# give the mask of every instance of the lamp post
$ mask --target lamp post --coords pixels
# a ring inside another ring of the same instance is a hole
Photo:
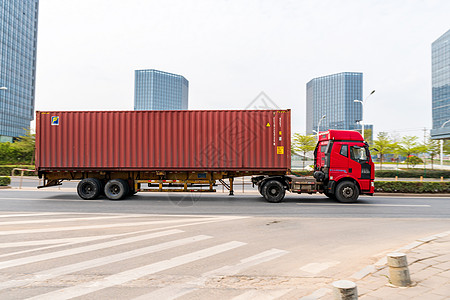
[[[354,102],[357,102],[361,103],[362,109],[362,116],[360,121],[362,128],[362,136],[364,140],[365,138],[364,134],[364,130],[363,115],[364,103],[371,95],[375,93],[375,90],[374,90],[363,100],[356,100],[355,98]]]
[[[325,116],[324,114],[318,122],[317,127],[317,140],[319,140],[319,131],[320,125],[323,119],[324,120],[326,118],[326,114]]]
[[[440,142],[440,160],[441,168],[443,168],[443,149],[444,139],[441,139]],[[450,119],[448,120],[442,124],[440,128],[443,128],[446,124],[450,122]]]

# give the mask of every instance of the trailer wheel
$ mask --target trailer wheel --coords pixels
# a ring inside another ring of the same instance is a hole
[[[263,193],[262,188],[263,190],[264,184],[265,183],[260,183],[258,186],[258,190],[261,195],[264,196]]]
[[[93,200],[97,198],[101,195],[102,187],[101,181],[96,178],[85,178],[78,183],[77,188],[77,192],[79,196],[83,199],[88,200]]]
[[[125,180],[119,179],[112,179],[107,182],[104,189],[105,195],[108,199],[113,200],[120,200],[124,198],[128,195],[129,191],[128,184]]]
[[[262,190],[262,194],[267,201],[273,203],[277,203],[282,201],[285,195],[285,191],[284,187],[282,183],[276,180],[270,180],[263,185]]]
[[[359,196],[359,190],[358,188],[353,182],[349,181],[341,181],[337,186],[335,195],[337,200],[342,203],[352,203],[357,202],[357,200]]]

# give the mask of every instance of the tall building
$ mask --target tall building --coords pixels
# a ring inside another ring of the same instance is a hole
[[[433,128],[431,131],[431,137],[434,139],[450,139],[450,30],[449,30],[432,43],[432,116]]]
[[[30,126],[30,122],[34,119],[36,59],[38,14],[39,0],[29,0],[25,1],[15,0],[1,0],[0,5],[0,123],[0,142],[11,141],[15,138],[24,135]]]
[[[354,100],[363,100],[362,96],[363,92],[363,73],[344,72],[336,74],[315,78],[307,83],[306,120],[306,134],[314,134],[320,121],[319,131],[325,131],[329,129],[352,130],[361,130],[361,126],[359,123],[362,119],[362,107],[361,103],[354,102]],[[373,125],[364,124],[366,130],[373,129]],[[327,117],[322,119],[323,115]]]
[[[152,69],[147,70],[135,70],[135,89],[134,110],[184,110],[188,109],[188,92],[189,82],[183,76],[169,73]]]

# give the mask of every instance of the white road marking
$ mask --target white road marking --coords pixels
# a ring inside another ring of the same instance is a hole
[[[16,287],[24,286],[37,281],[42,282],[59,276],[77,272],[84,270],[118,262],[136,257],[169,249],[212,238],[211,236],[201,235],[180,239],[159,244],[111,255],[99,258],[63,266],[35,273],[33,277],[30,278],[18,279],[0,283],[0,290]]]
[[[304,271],[308,273],[315,274],[313,275],[318,274],[323,271],[329,268],[337,265],[341,263],[337,261],[330,261],[332,262],[318,263],[310,263],[300,268],[300,270]]]
[[[431,205],[413,205],[393,204],[376,204],[356,203],[335,203],[337,204],[329,203],[295,203],[298,205],[304,205],[323,206],[338,206],[342,207],[351,206],[363,206],[365,207],[370,206],[389,207],[431,207]]]
[[[41,216],[54,215],[75,214],[77,213],[30,213],[26,214],[20,213],[22,214],[16,214],[0,215],[0,218],[17,217],[18,217]]]
[[[265,289],[267,290],[251,290],[244,293],[236,297],[232,298],[234,300],[248,300],[252,299],[257,300],[270,300],[278,298],[284,295],[293,290],[294,289],[285,289],[269,290]]]
[[[316,300],[330,293],[331,291],[331,289],[327,288],[320,288],[311,294],[307,296],[301,298],[298,300]]]
[[[109,276],[101,280],[96,281],[62,289],[56,291],[30,298],[28,299],[60,299],[58,300],[69,299],[82,296],[106,288],[122,284],[146,276],[169,269],[196,261],[234,249],[246,245],[246,243],[235,241],[233,241],[194,252],[151,264],[126,271]]]
[[[94,200],[74,199],[69,199],[45,198],[23,198],[17,197],[15,198],[0,198],[0,202],[2,200],[11,200],[30,201],[55,201],[74,202],[99,202],[110,201],[106,199]]]
[[[116,216],[109,216],[87,217],[76,217],[72,218],[56,219],[48,219],[28,220],[18,221],[0,222],[0,226],[7,225],[33,224],[50,223],[66,222],[81,221],[105,220],[116,219],[125,218],[142,217],[145,215],[130,215],[128,216],[118,215]]]
[[[226,266],[204,273],[198,278],[185,284],[181,284],[171,285],[154,291],[136,298],[133,300],[162,299],[168,300],[171,299],[175,299],[189,293],[199,289],[200,287],[204,287],[206,281],[215,276],[228,276],[236,274],[242,270],[277,258],[288,253],[288,251],[276,249],[271,249],[241,260],[238,264],[230,266]]]
[[[96,240],[100,239],[104,239],[112,237],[116,237],[118,235],[104,235],[100,236],[80,237],[71,238],[55,239],[41,240],[37,240],[21,242],[16,242],[2,243],[0,244],[0,248],[27,247],[31,246],[50,245],[58,244],[61,245],[67,244],[87,242]]]
[[[0,262],[0,269],[3,269],[27,264],[32,263],[73,255],[117,246],[160,237],[178,233],[182,232],[178,230],[168,230],[166,231],[158,232],[149,234],[105,242],[97,244],[73,248],[68,249],[54,252],[50,253],[42,254]]]
[[[173,223],[191,222],[200,221],[206,221],[210,220],[214,222],[218,221],[222,221],[229,220],[228,218],[194,218],[192,219],[181,219],[171,220],[149,221],[138,222],[126,223],[118,223],[110,224],[92,225],[78,226],[66,227],[50,228],[34,229],[12,230],[9,231],[7,230],[0,231],[0,236],[4,235],[21,234],[28,234],[49,232],[72,231],[90,229],[112,228],[138,226],[155,225]]]

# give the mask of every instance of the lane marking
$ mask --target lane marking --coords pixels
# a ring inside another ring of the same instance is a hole
[[[167,260],[161,261],[108,276],[100,280],[82,284],[75,286],[62,289],[56,291],[30,298],[28,299],[47,299],[51,300],[56,299],[69,299],[82,296],[90,293],[110,287],[115,286],[166,270],[200,260],[246,245],[246,243],[235,241],[230,242],[211,247],[187,254],[175,257]]]
[[[318,263],[310,263],[300,268],[302,271],[316,275],[325,270],[329,268],[337,265],[341,263],[338,261],[330,261],[332,262]]]
[[[250,299],[259,300],[270,300],[278,298],[284,295],[293,290],[294,289],[287,289],[269,290],[265,289],[267,290],[251,290],[233,298],[231,299],[236,300],[252,300]]]
[[[0,290],[20,287],[36,282],[43,282],[52,279],[56,277],[89,269],[102,266],[145,255],[169,249],[212,238],[211,236],[203,235],[196,236],[180,239],[159,244],[111,255],[99,258],[54,268],[35,273],[32,278],[17,279],[0,283]]]
[[[355,203],[335,203],[337,204],[331,203],[295,203],[298,205],[304,205],[323,206],[339,206],[343,207],[350,206],[365,206],[363,207],[370,206],[389,207],[431,207],[431,205],[414,205],[394,204],[375,204]]]
[[[56,201],[75,202],[98,202],[111,201],[107,199],[93,200],[73,199],[62,199],[54,198],[50,199],[46,198],[22,198],[18,197],[10,198],[1,198],[0,196],[0,200],[11,200],[30,201]]]
[[[205,286],[205,283],[210,279],[216,276],[228,276],[237,274],[242,270],[277,258],[289,253],[288,251],[276,249],[271,249],[241,260],[238,264],[225,266],[205,273],[195,280],[190,281],[185,284],[177,284],[164,287],[133,299],[134,300],[161,299],[175,299],[197,290]]]
[[[0,231],[0,236],[18,234],[28,234],[49,232],[72,231],[90,229],[118,228],[119,227],[143,226],[150,225],[156,225],[172,223],[178,223],[200,221],[207,221],[209,218],[194,218],[190,219],[165,220],[155,221],[147,221],[139,222],[125,223],[117,224],[119,223],[110,224],[94,225],[78,226],[66,227],[50,228],[34,229],[14,230],[8,231],[6,230]],[[218,219],[223,220],[229,220],[225,218],[210,218],[209,220],[214,221]]]
[[[38,216],[55,215],[60,215],[69,214],[73,214],[71,213],[29,213],[27,214],[14,214],[4,215],[0,215],[0,218],[17,217],[21,217]],[[79,214],[77,213],[72,213],[75,214]]]
[[[110,216],[88,217],[76,217],[72,218],[56,219],[48,219],[28,220],[18,221],[0,222],[0,226],[7,225],[33,224],[50,223],[67,222],[78,221],[87,220],[91,221],[96,220],[106,220],[115,219],[126,218],[141,217],[145,217],[145,215],[133,215],[125,217],[126,216],[117,215],[119,216]]]
[[[62,257],[79,254],[83,253],[122,245],[141,241],[165,236],[174,234],[182,232],[179,230],[169,230],[165,231],[132,237],[100,243],[92,245],[84,246],[43,254],[21,258],[0,262],[0,269],[2,269],[24,265]]]

